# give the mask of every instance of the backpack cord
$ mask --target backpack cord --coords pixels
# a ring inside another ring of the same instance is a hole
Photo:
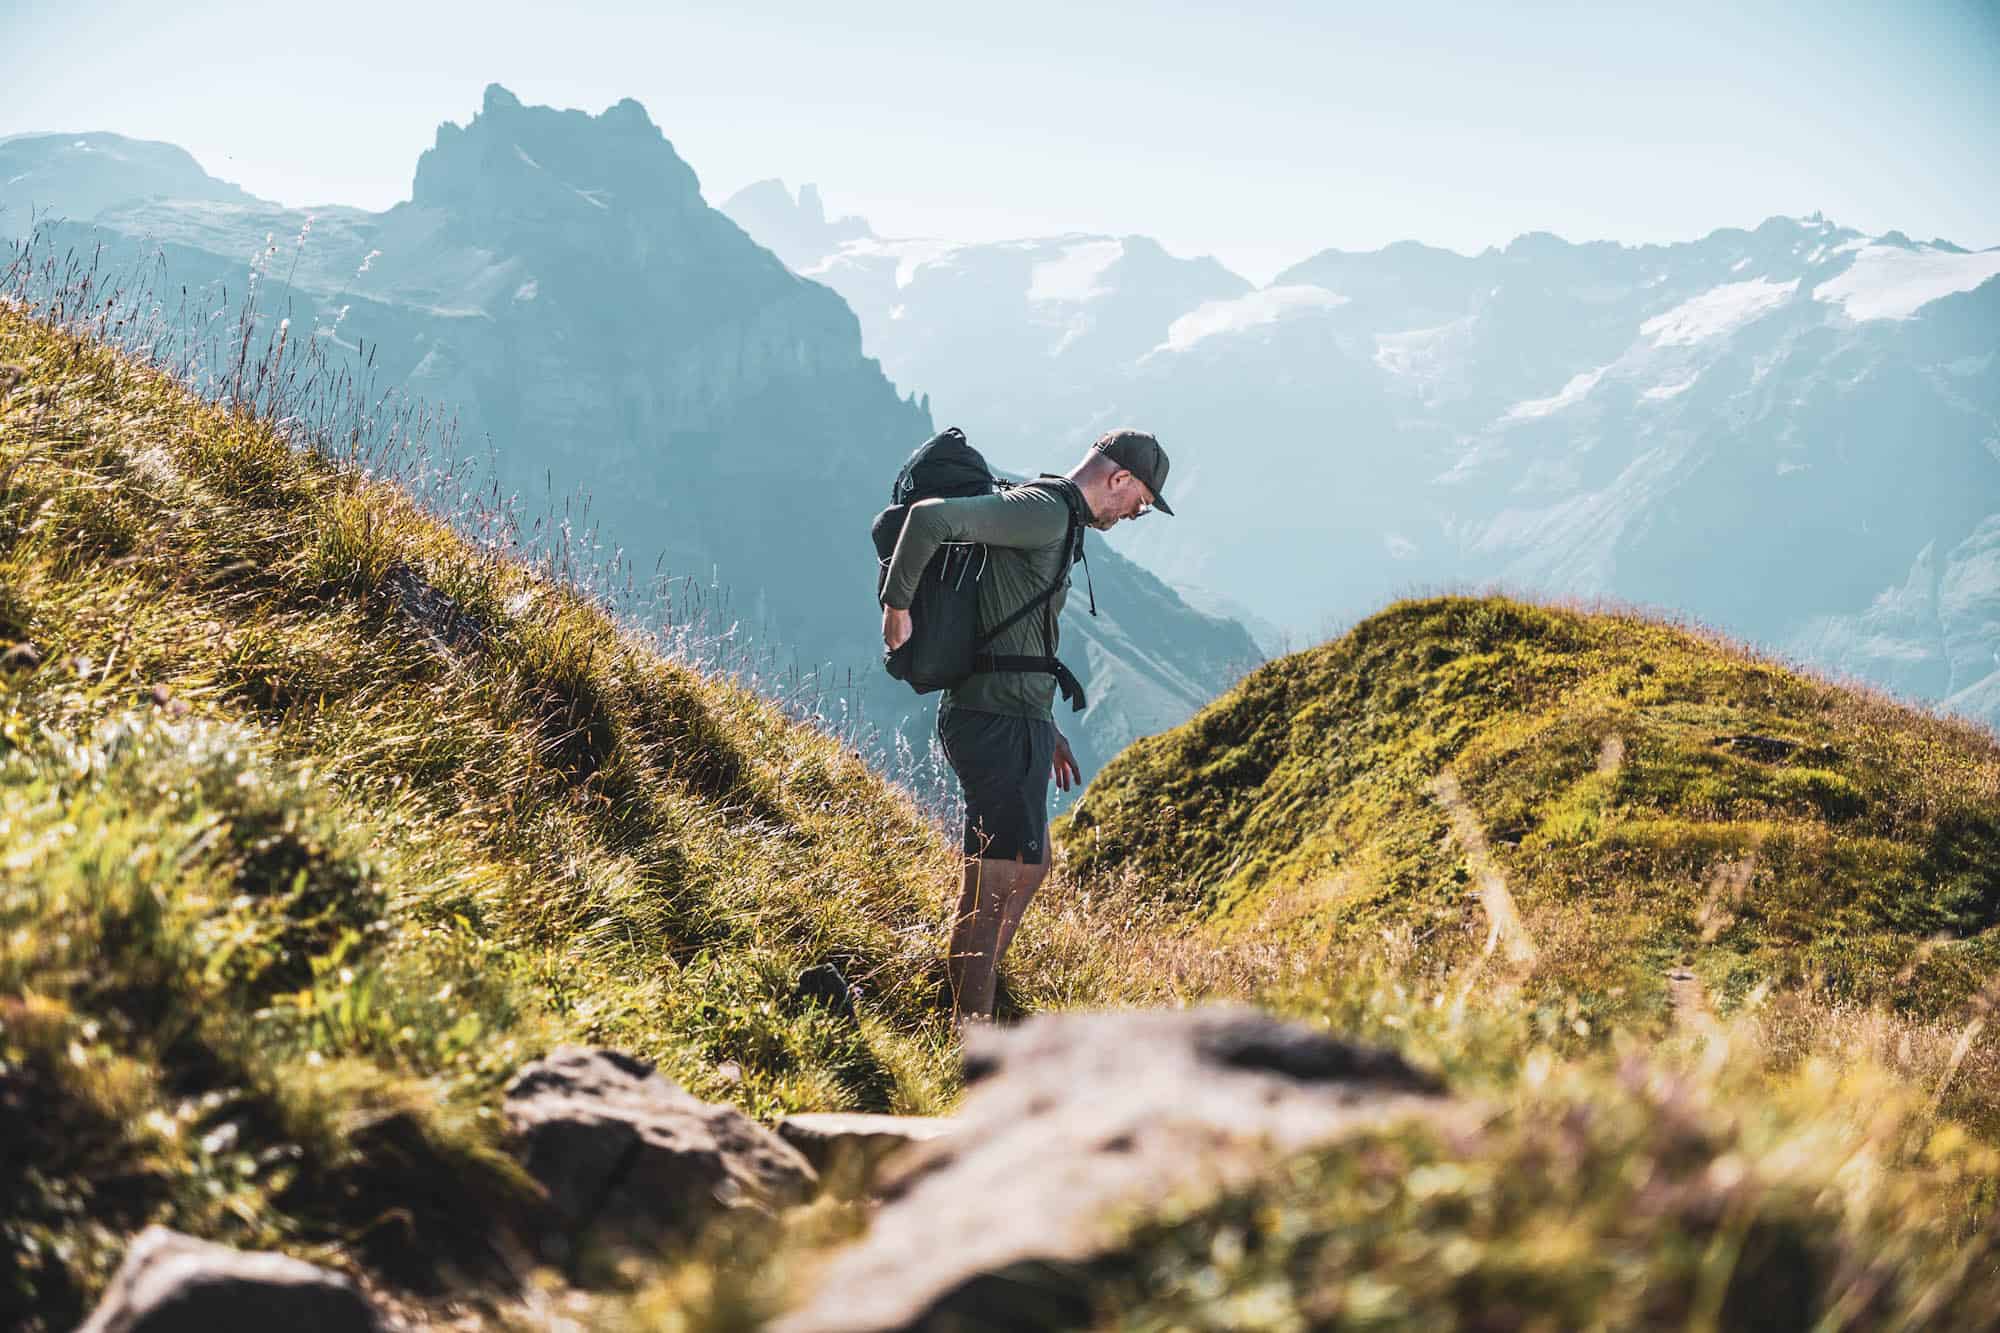
[[[1077,543],[1079,556],[1086,572],[1086,579],[1089,602],[1089,614],[1095,618],[1098,614],[1094,599],[1094,585],[1088,563],[1087,552],[1087,546],[1083,539],[1083,533],[1079,531]]]

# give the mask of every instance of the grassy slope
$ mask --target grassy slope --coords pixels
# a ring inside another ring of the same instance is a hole
[[[836,744],[741,690],[669,662],[580,597],[456,537],[393,490],[291,450],[264,424],[202,404],[157,375],[0,306],[0,360],[26,371],[0,410],[0,1013],[0,1311],[35,1308],[48,1327],[66,1326],[134,1226],[156,1218],[238,1243],[352,1255],[417,1286],[434,1275],[419,1253],[478,1265],[464,1220],[521,1194],[495,1145],[494,1092],[518,1064],[561,1040],[608,1044],[647,1056],[695,1091],[767,1113],[790,1107],[932,1110],[952,1085],[935,922],[951,853],[903,799]],[[788,998],[799,968],[828,958],[865,980],[868,1014],[858,1033]]]
[[[1825,993],[1928,1016],[1958,1011],[2000,966],[2000,748],[1988,733],[1803,676],[1707,638],[1633,615],[1579,613],[1497,598],[1444,598],[1392,606],[1337,641],[1265,666],[1182,728],[1135,745],[1096,780],[1062,832],[1073,869],[1085,880],[1123,870],[1165,884],[1231,922],[1279,911],[1322,946],[1405,930],[1440,971],[1461,965],[1486,932],[1466,857],[1430,784],[1452,768],[1541,952],[1535,983],[1577,997],[1592,1020],[1607,1012],[1667,1014],[1666,973],[1686,961],[1724,1008],[1759,986],[1810,982]]]

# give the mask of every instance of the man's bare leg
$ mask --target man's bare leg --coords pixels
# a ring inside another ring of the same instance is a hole
[[[996,956],[996,979],[999,964],[1004,960],[1029,904],[1048,873],[1049,865],[1045,862],[1038,865],[1020,865],[1022,873],[1017,879],[1008,898],[1002,907],[1002,918]]]
[[[1018,860],[967,859],[963,870],[961,896],[951,938],[948,964],[953,990],[956,1016],[989,1019],[993,1013],[999,958],[1004,951],[1003,930],[1008,907],[1018,897],[1021,912],[1046,873],[1044,865],[1027,865]]]

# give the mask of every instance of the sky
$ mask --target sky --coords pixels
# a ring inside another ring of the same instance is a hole
[[[1089,3],[731,3],[436,4],[350,0],[334,7],[112,0],[0,0],[0,133],[105,130],[181,144],[213,173],[279,203],[386,207],[407,197],[416,160],[443,121],[469,121],[487,83],[501,82],[525,102],[600,111],[627,95],[640,101],[700,177],[711,204],[760,178],[818,183],[831,213],[865,216],[879,234],[975,241],[1071,232],[1151,235],[1179,255],[1211,254],[1258,283],[1324,248],[1363,250],[1412,239],[1470,254],[1538,229],[1579,241],[1667,242],[1817,209],[1841,225],[1984,248],[2000,245],[2000,1],[1858,5],[1425,5]]]

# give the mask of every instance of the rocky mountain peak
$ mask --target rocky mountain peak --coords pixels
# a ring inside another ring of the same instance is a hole
[[[627,97],[595,117],[583,111],[524,106],[516,96],[498,83],[487,86],[479,113],[463,126],[450,121],[440,125],[435,144],[419,159],[411,197],[418,206],[486,216],[589,216],[590,211],[681,212],[703,208],[698,178],[638,102]]]
[[[809,183],[800,186],[796,198],[782,179],[768,178],[742,188],[721,205],[724,212],[795,271],[804,271],[849,241],[872,238],[875,234],[863,218],[850,216],[829,220],[817,185]]]
[[[1521,234],[1512,240],[1503,250],[1509,259],[1528,260],[1548,258],[1562,254],[1572,248],[1570,243],[1555,233],[1539,230]]]

